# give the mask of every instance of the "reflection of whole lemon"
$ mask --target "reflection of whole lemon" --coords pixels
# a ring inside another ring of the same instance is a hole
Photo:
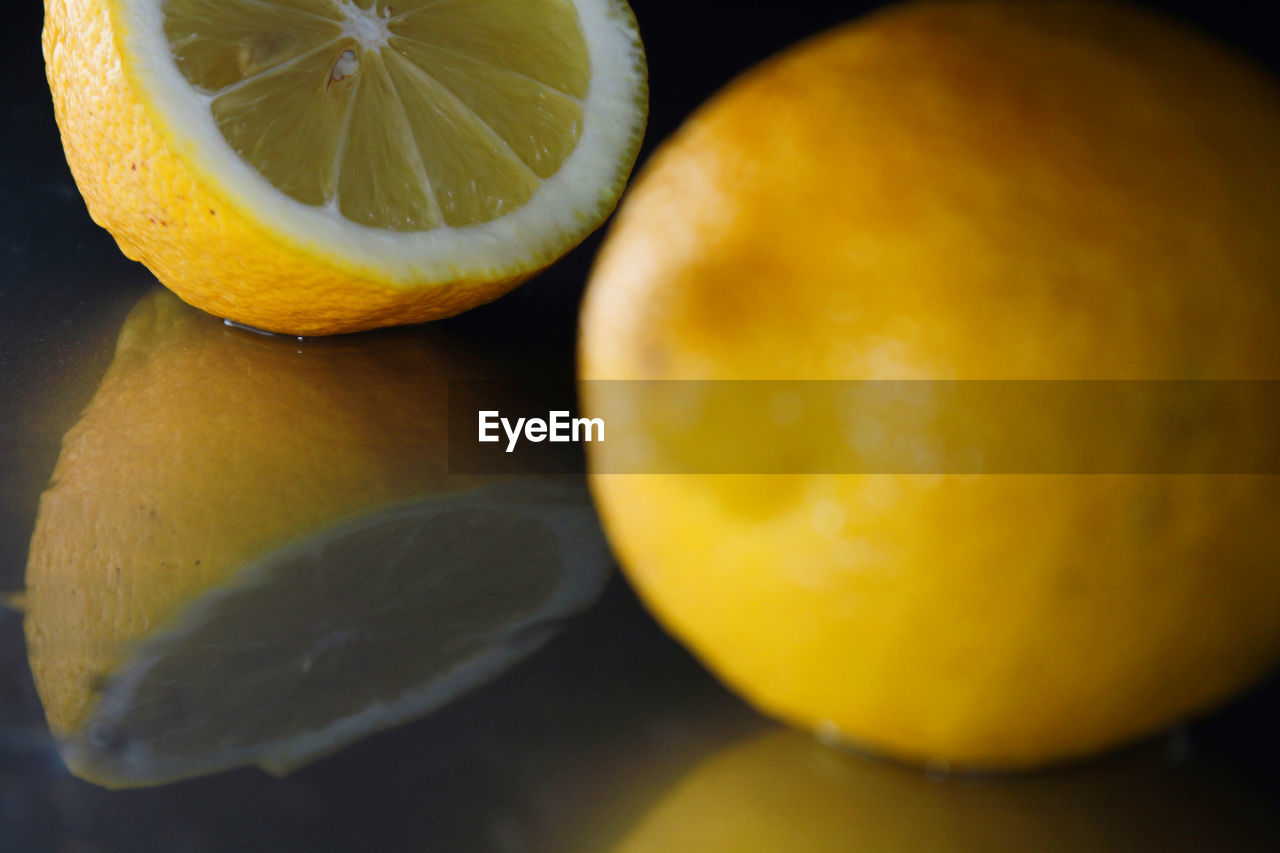
[[[698,853],[803,850],[813,853],[859,850],[909,852],[1020,850],[1053,851],[1114,850],[1270,850],[1280,836],[1267,804],[1215,767],[1195,759],[1173,767],[1158,750],[1147,750],[1079,769],[1026,777],[936,782],[906,768],[833,752],[794,732],[766,732],[714,754],[670,788],[614,849],[616,853]]]
[[[1280,99],[1267,76],[1198,36],[1129,7],[1088,3],[963,2],[909,4],[824,36],[750,73],[701,111],[655,158],[626,205],[599,259],[585,306],[580,360],[584,379],[1274,379],[1280,376],[1280,250]],[[592,485],[614,547],[644,599],[714,670],[764,710],[795,723],[911,759],[1000,767],[1025,766],[1090,753],[1200,711],[1258,676],[1280,652],[1277,482],[1264,476],[597,476]]]

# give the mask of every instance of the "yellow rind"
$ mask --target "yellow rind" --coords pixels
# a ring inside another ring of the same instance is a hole
[[[1075,2],[928,2],[903,5],[821,36],[746,74],[702,109],[648,161],[601,250],[584,303],[579,368],[583,380],[1056,379],[1276,379],[1280,374],[1280,257],[1273,238],[1280,228],[1280,103],[1274,82],[1249,63],[1184,29],[1125,5]],[[715,476],[604,473],[596,466],[591,486],[619,562],[652,612],[721,678],[767,713],[801,727],[910,760],[989,768],[1033,767],[1094,753],[1197,714],[1242,689],[1280,659],[1280,576],[1276,563],[1280,482],[1273,476],[844,475]],[[1167,424],[1143,424],[1119,441],[1177,440]],[[1244,425],[1250,440],[1266,441],[1261,422]]]

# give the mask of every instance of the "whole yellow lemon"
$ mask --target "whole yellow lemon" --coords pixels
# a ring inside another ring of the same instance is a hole
[[[808,42],[750,72],[705,106],[650,162],[603,248],[586,298],[580,347],[582,379],[1236,380],[1280,378],[1280,97],[1272,80],[1243,59],[1170,22],[1125,5],[978,1],[901,5]],[[808,729],[910,760],[999,768],[1026,767],[1088,754],[1174,723],[1225,699],[1265,671],[1280,654],[1280,482],[1267,475],[940,475],[878,474],[734,476],[618,474],[593,446],[593,490],[615,550],[638,591],[659,618],[729,684],[767,713]],[[1161,423],[1137,423],[1117,440],[1158,446],[1175,438]],[[600,403],[586,381],[586,409]]]

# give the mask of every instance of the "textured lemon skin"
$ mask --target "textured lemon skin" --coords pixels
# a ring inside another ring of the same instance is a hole
[[[225,327],[158,288],[132,311],[121,333],[113,361],[81,419],[67,434],[49,487],[42,496],[28,557],[25,631],[33,675],[52,731],[61,736],[77,732],[97,701],[96,685],[128,659],[133,643],[173,624],[188,602],[230,580],[251,560],[359,514],[405,499],[466,487],[475,480],[448,473],[442,450],[447,439],[448,378],[484,376],[482,358],[417,331],[377,333],[372,339],[319,341],[301,354],[283,343]]]
[[[745,75],[700,111],[657,153],[625,202],[593,272],[583,316],[579,371],[584,379],[1274,379],[1280,376],[1280,251],[1280,103],[1273,82],[1238,57],[1143,12],[1102,4],[974,2],[901,6],[814,40]],[[1280,483],[1268,476],[663,476],[595,474],[591,483],[608,535],[630,579],[660,620],[738,692],[778,718],[909,760],[995,768],[1029,767],[1086,755],[1178,721],[1230,696],[1270,667],[1280,652]],[[1164,424],[1134,425],[1159,442]]]
[[[318,257],[232,205],[172,148],[165,132],[129,82],[117,46],[112,0],[46,0],[43,45],[47,74],[67,159],[93,220],[110,232],[125,255],[146,265],[158,279],[187,302],[215,315],[279,333],[319,335],[426,321],[455,315],[504,295],[573,246],[572,242],[546,257],[530,257],[530,269],[490,280],[464,280],[396,286],[379,280],[374,272]]]

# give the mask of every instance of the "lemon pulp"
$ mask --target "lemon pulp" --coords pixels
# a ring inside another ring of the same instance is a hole
[[[575,8],[569,0],[193,0],[173,0],[164,6],[164,32],[178,69],[208,106],[219,130],[234,150],[275,187],[304,204],[330,207],[350,221],[371,227],[413,232],[488,222],[522,206],[575,149],[580,136],[591,67]]]

